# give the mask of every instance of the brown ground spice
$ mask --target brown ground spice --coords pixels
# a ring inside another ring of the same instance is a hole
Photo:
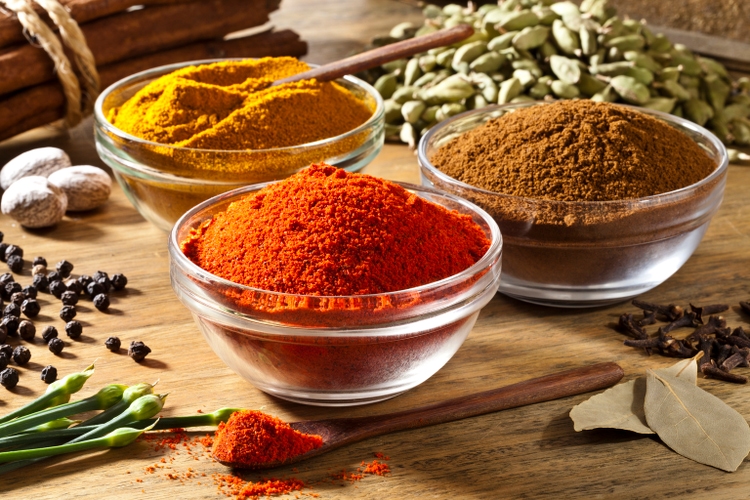
[[[533,106],[508,113],[458,137],[438,150],[430,160],[439,170],[460,181],[489,191],[528,198],[564,201],[601,201],[631,199],[664,193],[682,188],[702,180],[716,168],[716,164],[698,145],[682,132],[655,118],[623,106],[582,100],[565,100],[546,105]]]

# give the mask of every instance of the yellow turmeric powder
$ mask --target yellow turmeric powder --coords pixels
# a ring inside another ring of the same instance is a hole
[[[230,61],[187,67],[161,77],[145,86],[121,106],[110,110],[108,118],[112,124],[127,133],[148,141],[184,148],[216,150],[255,150],[295,146],[336,136],[357,128],[372,116],[373,110],[346,89],[335,83],[310,80],[269,87],[273,81],[305,71],[310,66],[291,57],[279,57],[254,60]]]

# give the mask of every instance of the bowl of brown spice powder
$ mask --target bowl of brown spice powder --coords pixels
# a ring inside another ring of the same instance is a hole
[[[242,186],[282,179],[315,162],[325,161],[340,168],[355,172],[367,164],[381,151],[384,140],[384,104],[377,91],[362,80],[349,76],[330,82],[304,81],[271,86],[271,82],[306,71],[310,66],[291,57],[194,61],[158,67],[132,75],[113,84],[100,95],[95,104],[95,140],[98,154],[110,167],[129,199],[145,218],[167,232],[188,209],[211,197]]]
[[[434,127],[421,139],[418,154],[423,184],[469,199],[487,211],[497,221],[504,238],[503,268],[500,292],[528,302],[561,307],[590,307],[626,300],[659,285],[677,271],[695,251],[722,201],[728,163],[726,149],[716,137],[702,127],[681,118],[651,110],[585,100],[496,105],[464,113]]]

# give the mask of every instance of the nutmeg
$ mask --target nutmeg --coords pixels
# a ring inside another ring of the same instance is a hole
[[[107,172],[100,168],[88,165],[80,165],[63,168],[52,173],[48,178],[49,182],[60,188],[66,195],[68,200],[67,211],[81,211],[90,210],[100,206],[107,201],[111,192],[111,180]]]
[[[0,171],[0,187],[5,190],[9,188],[11,184],[21,178],[29,176],[48,176],[53,172],[71,165],[71,161],[68,155],[63,150],[53,147],[44,147],[29,150],[17,156],[8,162]]]
[[[24,226],[31,228],[39,228],[54,225],[62,219],[67,208],[68,200],[64,192],[42,176],[28,176],[20,179],[11,184],[3,194],[0,206],[2,213],[8,215]]]

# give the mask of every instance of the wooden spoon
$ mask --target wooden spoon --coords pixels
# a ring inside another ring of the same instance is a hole
[[[310,70],[272,82],[272,86],[313,78],[319,81],[331,81],[343,76],[379,66],[387,62],[410,56],[434,48],[449,45],[465,39],[472,35],[474,31],[470,25],[458,25],[449,29],[441,30],[430,34],[401,41],[358,54],[345,59],[326,64]]]
[[[501,388],[469,395],[422,407],[395,413],[364,417],[294,422],[289,425],[300,432],[322,436],[323,445],[315,450],[293,457],[289,460],[252,464],[234,463],[217,460],[224,465],[237,468],[266,469],[294,463],[317,456],[342,446],[387,433],[444,423],[502,410],[579,394],[605,388],[617,383],[624,375],[622,368],[615,363],[607,362],[574,369],[521,382]]]

